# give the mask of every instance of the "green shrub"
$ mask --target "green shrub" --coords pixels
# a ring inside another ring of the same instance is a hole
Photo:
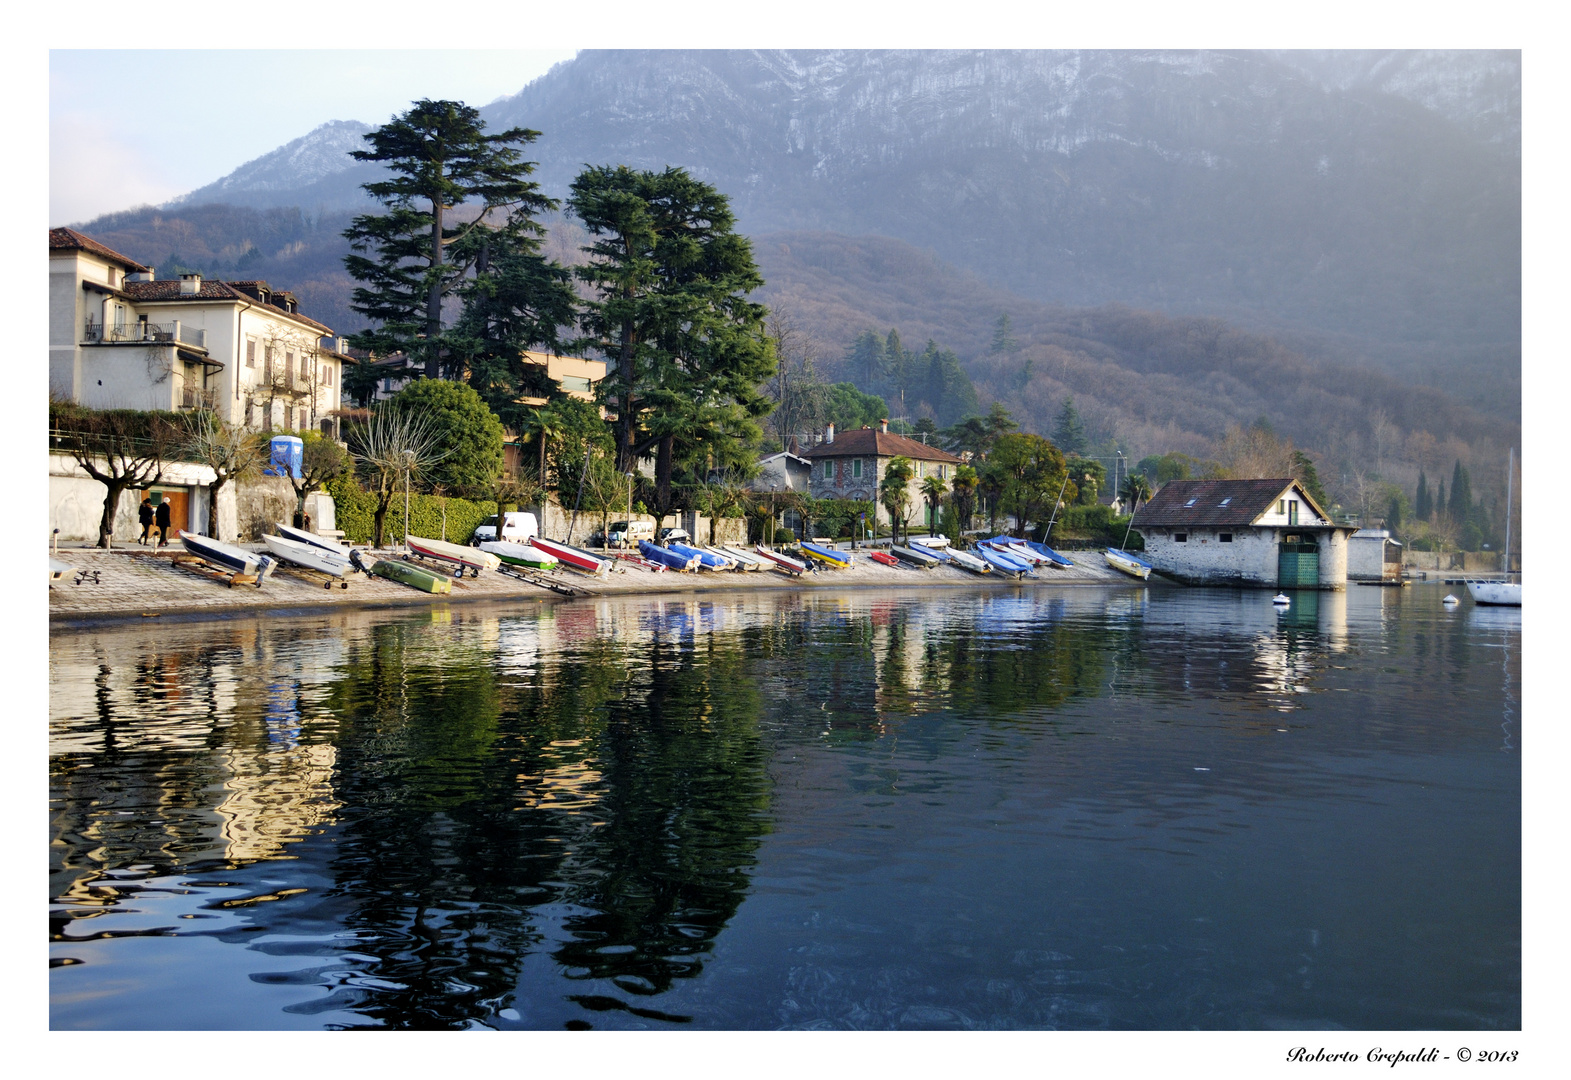
[[[467,544],[473,536],[475,528],[498,511],[494,502],[468,500],[450,497],[444,500],[432,495],[411,493],[409,502],[411,534],[441,540],[444,530],[443,520],[444,502],[446,518],[445,532],[448,542]],[[353,477],[342,477],[329,483],[326,488],[334,500],[336,525],[350,543],[367,544],[371,543],[376,502],[374,495],[363,490]],[[384,541],[390,544],[401,542],[404,532],[404,500],[401,494],[394,498],[386,517]]]

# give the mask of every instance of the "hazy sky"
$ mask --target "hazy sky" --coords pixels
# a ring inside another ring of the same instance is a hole
[[[208,183],[328,121],[351,119],[379,124],[420,97],[450,98],[478,106],[517,92],[553,64],[573,57],[573,50],[467,50],[404,52],[381,50],[51,50],[49,59],[50,179],[50,226],[83,222],[101,214],[164,201]]]

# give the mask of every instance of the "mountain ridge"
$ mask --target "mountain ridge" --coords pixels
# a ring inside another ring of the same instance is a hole
[[[1423,341],[1481,346],[1515,343],[1520,333],[1520,57],[1514,53],[1100,51],[714,51],[586,51],[481,111],[493,126],[521,124],[544,132],[532,149],[543,188],[559,197],[584,163],[685,167],[729,194],[741,228],[752,234],[794,229],[887,235],[927,249],[1024,297],[1079,306],[1118,302],[1181,314],[1214,314],[1283,328],[1351,335],[1396,346]],[[359,187],[378,167],[357,162],[327,173],[316,160],[289,190],[284,166],[299,140],[186,197],[186,205],[212,198],[318,213],[370,208]]]

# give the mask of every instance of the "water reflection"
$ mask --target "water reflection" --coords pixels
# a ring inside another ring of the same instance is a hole
[[[1026,860],[1064,844],[1123,850],[1145,876],[1154,853],[1202,849],[1248,824],[1244,811],[1295,799],[1367,802],[1369,784],[1324,763],[1354,745],[1442,746],[1456,734],[1352,703],[1366,690],[1418,701],[1469,679],[1479,637],[1499,634],[1440,616],[1400,619],[1385,596],[1299,593],[1285,615],[1255,592],[1153,593],[1138,588],[943,594],[780,592],[722,598],[626,598],[496,609],[464,606],[409,615],[342,613],[287,624],[269,621],[84,633],[53,641],[51,713],[52,880],[57,1026],[157,1026],[196,1008],[173,987],[143,1012],[134,995],[189,964],[182,941],[220,942],[267,1004],[259,1024],[414,1028],[800,1024],[800,1014],[748,998],[782,994],[758,982],[731,1003],[698,990],[758,883],[770,838],[807,829],[816,843],[862,854],[812,863],[766,893],[820,898],[855,891],[843,873],[905,858],[902,846],[861,848],[856,837],[891,828],[879,807],[928,807],[918,846],[954,834],[956,867],[996,842],[996,822],[970,820],[990,806],[1027,806],[1048,831]],[[1307,732],[1313,719],[1317,760],[1285,741],[1240,752],[1230,743]],[[865,919],[921,922],[924,902],[906,894]],[[877,1023],[922,1027],[921,1017],[969,1014],[907,1003]],[[98,1001],[99,974],[130,963],[125,992]],[[1022,1001],[1001,1025],[1042,1026],[1041,1002]],[[135,937],[167,960],[142,967],[122,941]],[[1500,669],[1510,721],[1517,667],[1509,654]],[[837,1024],[856,1009],[824,999]]]

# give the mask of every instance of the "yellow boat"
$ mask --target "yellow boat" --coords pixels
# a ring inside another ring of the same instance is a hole
[[[815,561],[836,569],[844,569],[850,567],[850,559],[833,550],[802,541],[799,546],[803,553]]]

